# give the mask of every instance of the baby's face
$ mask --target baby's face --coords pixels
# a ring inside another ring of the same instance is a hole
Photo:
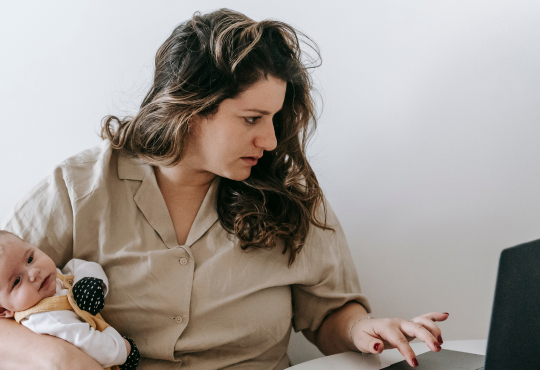
[[[15,312],[27,309],[33,306],[44,298],[50,297],[54,295],[56,290],[56,266],[50,257],[34,246],[23,241],[12,235],[0,235],[1,243],[3,247],[3,251],[0,255],[0,304],[5,310],[0,313],[0,317],[13,317]]]

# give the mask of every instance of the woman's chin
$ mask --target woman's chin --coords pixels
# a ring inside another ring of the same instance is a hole
[[[248,169],[248,170],[229,172],[222,175],[220,176],[236,181],[241,181],[245,180],[250,176],[251,172],[251,168]]]

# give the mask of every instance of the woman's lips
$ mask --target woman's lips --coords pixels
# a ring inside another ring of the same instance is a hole
[[[243,159],[248,165],[253,166],[257,164],[258,160],[258,158],[254,157],[242,157],[242,161]]]

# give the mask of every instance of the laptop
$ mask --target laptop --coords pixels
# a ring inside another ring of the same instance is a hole
[[[540,239],[503,250],[500,258],[488,340],[486,356],[442,349],[439,353],[428,352],[418,356],[419,366],[413,369],[446,370],[525,370],[540,369]],[[412,370],[405,360],[385,368],[385,370]]]

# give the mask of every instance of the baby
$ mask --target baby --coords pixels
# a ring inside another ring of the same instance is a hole
[[[108,280],[103,270],[99,264],[76,259],[71,260],[61,271],[57,269],[52,259],[36,247],[25,242],[9,232],[0,230],[0,318],[15,318],[19,322],[37,333],[48,334],[61,338],[73,344],[92,357],[106,369],[116,364],[120,370],[135,369],[139,361],[139,353],[133,341],[120,335],[117,331],[104,322],[99,313],[104,306],[104,298],[107,294]],[[66,277],[73,274],[73,282]],[[57,302],[62,302],[65,307],[60,307]],[[69,294],[71,283],[73,295]],[[49,297],[59,297],[54,300]],[[50,308],[54,301],[54,308]],[[68,299],[61,297],[67,295]]]

